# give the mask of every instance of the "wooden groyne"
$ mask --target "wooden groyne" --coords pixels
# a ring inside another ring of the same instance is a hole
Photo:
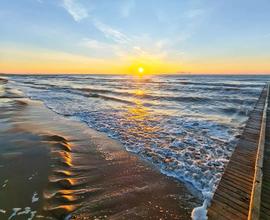
[[[270,219],[270,103],[270,98],[268,95],[268,104],[267,109],[266,126],[265,141],[264,150],[264,154],[262,172],[263,172],[262,181],[260,209],[260,219]]]
[[[230,220],[247,220],[270,219],[270,140],[270,108],[268,104],[269,100],[269,85],[266,85],[263,90],[254,109],[250,115],[242,135],[233,153],[215,193],[208,211],[208,219],[213,220],[221,220],[225,219]]]

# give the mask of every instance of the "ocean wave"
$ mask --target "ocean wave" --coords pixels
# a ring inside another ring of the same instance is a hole
[[[233,151],[238,138],[242,131],[243,124],[259,96],[262,85],[260,79],[251,83],[235,77],[222,78],[208,77],[204,78],[195,76],[183,78],[159,76],[138,83],[125,77],[117,76],[55,76],[41,79],[33,76],[27,78],[13,77],[10,83],[32,98],[42,100],[46,106],[59,114],[65,115],[86,123],[90,127],[105,133],[109,136],[120,141],[127,150],[138,154],[145,159],[150,161],[165,174],[190,183],[202,193],[212,193],[220,178]]]

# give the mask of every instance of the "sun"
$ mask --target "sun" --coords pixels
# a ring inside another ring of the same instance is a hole
[[[143,67],[140,67],[139,66],[138,71],[141,75],[144,71],[144,68]]]

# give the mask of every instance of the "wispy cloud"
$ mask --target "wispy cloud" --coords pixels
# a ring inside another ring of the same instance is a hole
[[[111,27],[110,26],[100,22],[96,20],[94,22],[95,27],[101,32],[105,35],[105,37],[109,39],[114,41],[114,42],[123,44],[124,43],[130,43],[131,39],[128,37],[123,33],[118,30]]]
[[[144,45],[150,46],[151,44],[153,49],[153,40],[149,42],[149,37],[143,36],[129,36],[115,28],[112,27],[99,21],[95,20],[94,23],[95,27],[110,41],[113,43],[106,43],[94,40],[92,40],[84,41],[84,45],[88,47],[88,48],[97,49],[98,47],[103,50],[106,46],[108,48],[107,49],[112,51],[115,55],[122,58],[133,57],[133,56],[140,57],[147,57],[154,56],[154,53]],[[157,50],[156,45],[154,46]]]
[[[86,49],[87,54],[91,57],[107,59],[110,58],[114,58],[119,57],[118,54],[122,49],[118,44],[106,42],[91,38],[83,38],[77,45],[82,48]]]
[[[62,5],[66,10],[73,18],[76,22],[78,22],[83,19],[88,17],[88,13],[87,9],[82,6],[78,1],[79,0],[63,0],[62,3]]]
[[[84,47],[89,49],[97,54],[103,53],[106,54],[110,54],[123,60],[127,60],[133,62],[131,61],[137,59],[143,60],[149,62],[156,60],[163,60],[168,58],[172,55],[179,57],[180,52],[172,48],[174,47],[169,39],[164,39],[154,40],[150,37],[146,35],[140,36],[128,36],[120,31],[109,26],[99,22],[95,22],[97,29],[101,31],[110,42],[106,42],[93,39],[89,38],[84,38],[79,44]]]
[[[88,49],[93,53],[93,51],[96,55],[101,54],[109,54],[122,59],[132,59],[137,58],[150,60],[151,59],[166,59],[170,57],[174,57],[181,53],[176,47],[175,42],[178,46],[180,44],[178,43],[186,39],[175,39],[169,38],[157,39],[147,35],[147,33],[138,35],[131,35],[126,33],[119,29],[102,22],[97,18],[93,16],[89,20],[93,25],[107,40],[105,40],[89,37],[84,38],[77,44]],[[87,17],[89,17],[88,12],[85,7],[76,0],[63,0],[63,6],[74,19],[75,21],[79,21]],[[126,17],[130,15],[131,11],[135,6],[135,0],[128,0],[122,3],[120,8],[122,17]],[[193,10],[186,15],[191,18],[194,18],[203,12],[198,10]]]
[[[107,25],[96,20],[94,23],[95,27],[105,35],[105,37],[109,39],[114,41],[114,42],[123,44],[124,43],[128,43],[132,40],[120,31],[116,29],[111,27],[112,26]]]
[[[82,45],[88,48],[93,49],[101,49],[108,48],[110,45],[106,43],[101,42],[93,39],[88,38],[84,38],[82,41],[81,45]]]
[[[89,38],[84,38],[79,44],[79,45],[87,48],[93,50],[97,50],[95,51],[110,53],[111,51],[115,51],[119,49],[119,46],[116,44],[104,42]]]

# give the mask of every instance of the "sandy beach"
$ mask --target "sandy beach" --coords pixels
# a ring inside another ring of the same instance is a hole
[[[140,160],[137,156],[126,151],[118,142],[107,137],[104,134],[91,129],[84,124],[58,115],[47,108],[40,101],[35,101],[22,97],[15,91],[5,88],[6,80],[2,79],[0,87],[0,121],[0,141],[1,145],[0,154],[0,219],[26,219],[26,215],[29,219],[63,219],[67,218],[74,219],[189,219],[192,208],[198,205],[200,201],[190,193],[186,186],[181,183],[163,175],[148,162]]]

